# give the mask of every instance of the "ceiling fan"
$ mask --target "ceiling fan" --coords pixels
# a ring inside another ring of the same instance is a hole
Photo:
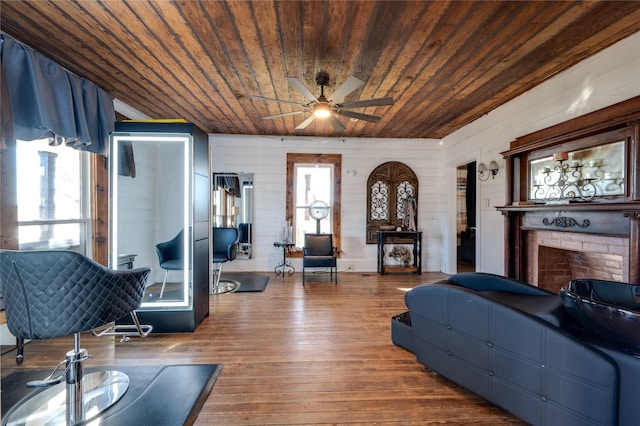
[[[328,72],[320,71],[316,77],[316,82],[320,87],[321,95],[317,98],[304,86],[300,80],[294,77],[284,77],[287,81],[310,101],[306,103],[302,103],[270,98],[259,96],[252,96],[251,99],[295,105],[304,108],[300,110],[267,116],[263,119],[273,119],[291,115],[310,113],[312,114],[296,127],[297,131],[305,128],[318,118],[327,118],[335,131],[345,131],[344,125],[337,119],[337,115],[375,123],[379,121],[381,117],[350,111],[349,109],[374,106],[393,105],[393,97],[388,97],[348,102],[343,102],[344,98],[352,92],[362,86],[365,82],[353,76],[348,77],[332,94],[329,99],[325,96],[324,89],[330,81]]]

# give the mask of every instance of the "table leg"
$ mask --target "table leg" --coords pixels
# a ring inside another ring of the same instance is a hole
[[[295,271],[295,269],[291,263],[291,262],[287,261],[286,256],[286,247],[283,247],[283,259],[274,269],[275,274],[279,276],[281,274],[282,274],[284,278],[285,273],[285,271],[288,276],[293,275]]]

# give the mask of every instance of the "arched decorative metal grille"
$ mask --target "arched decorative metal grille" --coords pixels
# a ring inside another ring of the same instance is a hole
[[[391,161],[383,163],[376,167],[367,178],[366,201],[367,208],[365,212],[366,226],[366,244],[376,244],[379,230],[387,230],[400,228],[408,230],[410,225],[413,230],[417,222],[417,205],[419,189],[419,182],[413,170],[404,163]],[[407,221],[406,198],[412,199],[411,220]]]
[[[385,182],[378,180],[371,187],[370,220],[387,220],[389,216],[389,186]]]
[[[396,218],[400,220],[404,219],[405,215],[404,200],[408,198],[414,196],[414,187],[410,182],[405,180],[399,183],[396,188]]]

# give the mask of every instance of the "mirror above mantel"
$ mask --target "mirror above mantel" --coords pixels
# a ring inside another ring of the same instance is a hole
[[[529,200],[536,203],[557,204],[567,204],[571,202],[591,201],[600,197],[620,196],[625,194],[625,157],[626,147],[625,140],[621,140],[571,152],[559,151],[541,158],[537,158],[529,160]]]
[[[213,191],[212,222],[214,227],[233,227],[238,229],[239,243],[237,259],[248,259],[252,258],[253,236],[253,173],[239,172],[215,172],[213,176]]]

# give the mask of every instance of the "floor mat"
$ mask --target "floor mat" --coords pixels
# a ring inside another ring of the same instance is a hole
[[[101,425],[147,424],[160,425],[188,425],[193,424],[210,392],[222,369],[221,364],[189,364],[185,365],[130,367],[123,366],[111,367],[86,368],[86,373],[103,370],[116,370],[126,373],[129,377],[130,383],[129,388],[120,401],[108,409],[99,417]],[[4,418],[11,408],[24,397],[45,388],[29,388],[24,384],[31,380],[45,378],[51,371],[41,370],[21,370],[13,373],[2,379],[2,417]]]
[[[269,276],[263,273],[249,272],[223,272],[221,276],[221,280],[233,280],[241,283],[240,287],[233,292],[259,292],[264,291],[270,278]]]

